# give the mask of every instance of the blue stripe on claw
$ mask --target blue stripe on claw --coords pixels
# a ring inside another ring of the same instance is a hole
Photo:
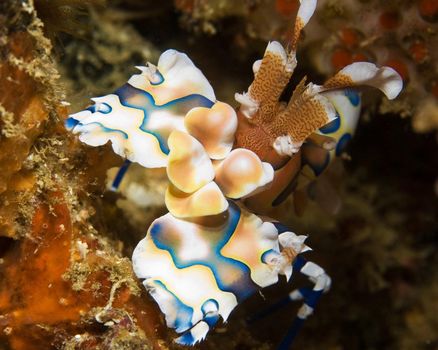
[[[193,325],[191,321],[193,316],[193,309],[182,302],[175,294],[168,290],[166,286],[162,282],[158,280],[154,280],[154,288],[161,289],[160,291],[156,291],[155,293],[163,295],[164,294],[166,295],[167,303],[170,303],[172,305],[172,309],[176,311],[174,322],[171,326],[173,328],[178,332],[182,332],[191,328]]]
[[[174,263],[177,268],[182,269],[198,265],[208,267],[212,272],[220,290],[233,293],[239,302],[245,299],[258,290],[258,286],[250,279],[251,272],[248,266],[237,260],[228,257],[224,257],[221,253],[222,248],[226,245],[235,231],[240,219],[241,212],[239,207],[230,200],[227,213],[228,217],[226,224],[205,232],[205,241],[210,245],[209,254],[201,259],[186,259],[184,260],[179,257],[178,245],[166,232],[166,225],[155,222],[150,230],[150,235],[157,248],[168,251],[172,257]],[[213,232],[220,232],[220,235],[214,234]],[[230,280],[230,273],[234,277]]]
[[[79,122],[78,120],[71,117],[70,117],[65,120],[64,124],[67,130],[72,130],[75,126],[79,124]]]
[[[144,118],[139,130],[151,134],[157,138],[162,152],[168,154],[169,150],[167,143],[159,133],[152,130],[148,127],[150,117],[153,112],[169,110],[175,113],[175,115],[186,115],[193,107],[206,107],[210,108],[214,103],[214,102],[199,94],[193,94],[173,100],[162,105],[157,105],[152,95],[145,91],[134,87],[127,83],[115,91],[115,93],[119,98],[122,105],[140,110],[144,112]]]

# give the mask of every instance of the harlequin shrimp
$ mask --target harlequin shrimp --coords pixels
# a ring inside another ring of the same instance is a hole
[[[202,340],[221,318],[225,322],[235,307],[260,289],[277,283],[281,274],[289,281],[293,271],[307,275],[314,287],[291,291],[289,299],[304,301],[281,346],[287,349],[303,322],[312,312],[320,296],[330,288],[331,279],[321,267],[304,259],[301,254],[311,249],[304,243],[306,237],[296,234],[281,224],[263,216],[267,209],[280,203],[290,193],[321,173],[333,158],[340,154],[353,133],[360,113],[360,94],[354,89],[365,85],[380,89],[389,99],[395,98],[403,88],[401,78],[393,69],[360,62],[347,66],[322,85],[307,83],[304,78],[296,87],[289,101],[283,102],[280,98],[296,67],[296,47],[301,32],[315,10],[317,0],[301,0],[292,37],[286,50],[278,41],[269,43],[262,59],[253,63],[254,79],[247,92],[235,95],[239,106],[236,110],[227,103],[217,101],[213,89],[203,74],[185,54],[172,50],[163,52],[156,67],[150,63],[112,94],[93,99],[94,105],[71,116],[65,123],[87,145],[98,146],[110,141],[114,152],[147,168],[165,167],[169,181],[164,201],[169,212],[152,223],[144,239],[139,242],[132,257],[134,271],[164,314],[167,325],[178,333],[177,344],[193,345]]]

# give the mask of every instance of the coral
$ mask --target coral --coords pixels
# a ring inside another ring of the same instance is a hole
[[[64,56],[58,67],[62,76],[62,80],[66,87],[71,93],[68,97],[69,102],[75,105],[82,101],[87,94],[99,95],[115,88],[125,81],[128,74],[134,70],[134,66],[141,64],[149,60],[155,60],[158,56],[158,51],[150,42],[144,39],[131,27],[120,20],[115,19],[103,11],[96,12],[91,10],[80,40],[68,40],[63,49]]]
[[[275,37],[280,38],[289,25],[286,20],[291,20],[296,13],[298,6],[298,1],[280,0],[281,1],[260,0],[248,0],[237,2],[226,0],[215,0],[211,1],[197,0],[174,0],[175,7],[183,14],[182,21],[184,26],[196,32],[203,32],[210,35],[215,34],[222,28],[220,21],[230,18],[239,18],[243,23],[244,32],[237,35],[247,35],[254,38],[259,38],[265,40],[269,40]]]
[[[363,3],[351,1],[335,2],[327,0],[321,2],[321,14],[318,25],[308,31],[307,40],[310,52],[309,56],[321,73],[326,74],[354,61],[365,59],[378,64],[391,66],[401,74],[405,83],[405,90],[400,101],[392,104],[383,103],[382,111],[387,113],[392,111],[407,116],[413,116],[413,127],[422,133],[422,126],[418,120],[435,119],[433,115],[437,111],[431,113],[430,104],[437,98],[434,88],[436,82],[438,69],[436,52],[438,27],[434,18],[436,10],[430,5],[425,5],[428,1],[383,2],[373,1]],[[336,33],[329,37],[321,35],[326,28]]]
[[[64,92],[75,111],[81,109],[84,97],[108,92],[123,83],[134,70],[133,66],[158,57],[156,45],[162,50],[172,47],[192,54],[222,100],[231,101],[235,91],[242,91],[253,78],[249,65],[264,50],[264,41],[284,38],[297,8],[296,1],[242,1],[234,8],[235,1],[175,1],[177,8],[170,7],[171,1],[156,2],[129,0],[108,3],[108,8],[79,14],[79,37],[56,34],[57,54],[52,55],[30,1],[0,1],[0,116],[0,333],[0,349],[65,348],[116,348],[173,347],[157,309],[144,292],[140,296],[126,259],[152,219],[163,214],[163,175],[131,168],[121,187],[123,194],[107,193],[102,195],[108,169],[121,164],[108,148],[96,150],[82,146],[66,134],[58,120],[65,118]],[[310,187],[305,211],[300,207],[301,217],[293,216],[293,202],[287,201],[276,209],[276,215],[298,231],[309,235],[308,242],[315,250],[311,258],[323,265],[333,278],[333,288],[317,309],[298,339],[297,349],[433,349],[437,347],[436,272],[436,156],[436,138],[430,132],[436,129],[436,98],[430,95],[421,103],[424,90],[435,91],[432,64],[414,63],[407,44],[396,39],[389,52],[401,51],[410,75],[402,100],[376,105],[374,98],[368,100],[369,112],[359,123],[359,130],[349,149],[344,174],[336,173],[336,185],[318,183]],[[290,291],[291,285],[281,284],[250,299],[232,315],[232,322],[218,326],[198,349],[271,349],[282,336],[296,310],[294,306],[285,307],[265,319],[250,323],[246,320],[256,309],[270,304]],[[343,10],[348,7],[363,9],[372,3],[378,13],[397,2],[355,1],[333,1],[318,21],[329,29],[318,32],[327,36],[331,28],[352,27],[362,31],[365,23],[358,20],[357,13]],[[420,4],[426,22],[414,15],[416,23],[430,23],[431,31],[416,30],[431,54],[436,52],[434,29],[433,1],[400,2],[400,11]],[[313,72],[318,54],[313,35],[306,30],[300,62],[307,62],[306,72]],[[333,48],[355,42],[357,31],[338,31],[326,45]],[[390,38],[410,22],[408,10],[397,28],[385,32]],[[357,54],[371,54],[369,50],[354,52],[348,45],[347,63]],[[414,44],[413,51],[418,60],[424,57],[422,45]],[[334,217],[330,207],[335,196],[338,201],[338,213]],[[398,118],[416,110],[412,122]],[[62,90],[54,80],[59,74],[66,89]],[[39,302],[53,310],[53,315],[38,306]],[[308,76],[314,81],[323,80],[322,76]],[[323,204],[329,213],[321,211],[317,204]],[[132,13],[124,12],[125,7],[137,9]],[[367,42],[369,49],[380,42]],[[298,81],[304,75],[297,69]],[[394,116],[381,116],[389,110]],[[38,229],[38,222],[49,225]],[[323,76],[334,67],[328,66]]]
[[[1,6],[2,15],[0,19],[1,34],[0,91],[0,126],[1,130],[0,143],[0,166],[2,170],[0,176],[0,191],[2,204],[0,210],[0,235],[12,237],[16,236],[15,223],[19,215],[19,203],[26,198],[26,191],[34,189],[35,180],[28,170],[23,168],[23,163],[28,156],[33,143],[43,131],[50,114],[55,114],[62,96],[54,82],[58,75],[54,69],[50,55],[51,46],[49,41],[42,35],[41,29],[42,25],[30,7],[25,4],[19,6],[10,2],[3,2]],[[20,25],[28,26],[28,32],[19,31]],[[38,52],[38,58],[32,55],[33,50]],[[25,22],[20,22],[21,18],[25,18]],[[7,16],[15,12],[15,16]]]
[[[399,349],[411,349],[418,346],[418,339],[423,339],[424,343],[424,346],[436,346],[438,343],[438,339],[435,330],[438,326],[437,322],[436,313],[438,310],[435,304],[430,305],[430,300],[433,300],[437,297],[438,287],[436,283],[436,275],[434,280],[430,281],[430,285],[426,288],[422,288],[417,302],[414,303],[404,310],[403,315],[403,323],[406,334],[400,338],[399,345]],[[401,285],[400,289],[406,288],[409,289],[409,286]],[[416,293],[413,291],[408,289],[408,293]]]
[[[160,337],[156,330],[162,325],[156,310],[141,294],[128,260],[120,256],[121,244],[101,237],[90,221],[96,211],[88,200],[93,186],[103,186],[106,170],[115,163],[99,157],[100,168],[93,166],[97,153],[86,156],[80,155],[79,144],[68,137],[63,127],[66,111],[62,103],[63,94],[56,81],[58,74],[52,59],[50,44],[41,31],[42,26],[30,2],[4,1],[1,5],[3,22],[1,68],[2,114],[0,147],[1,153],[1,203],[0,296],[0,345],[13,349],[64,348],[162,349]],[[93,171],[83,172],[83,164],[90,164]]]
[[[72,342],[83,349],[94,347],[121,349],[126,345],[113,346],[117,344],[136,344],[139,349],[155,348],[152,341],[146,337],[155,337],[154,332],[145,334],[142,329],[151,331],[155,326],[152,315],[141,312],[138,306],[141,302],[140,291],[129,264],[126,259],[120,258],[105,240],[97,238],[83,230],[79,231],[72,222],[67,204],[61,194],[54,192],[53,196],[58,204],[54,204],[51,208],[45,203],[41,203],[36,207],[30,232],[27,237],[10,249],[3,257],[0,277],[2,281],[0,296],[1,328],[10,330],[1,337],[12,349],[38,349],[44,344],[67,348]]]
[[[84,23],[80,21],[80,17],[87,16],[89,8],[101,8],[105,4],[105,0],[57,0],[53,1],[43,0],[36,0],[34,3],[36,13],[44,24],[44,32],[46,36],[53,40],[54,40],[56,35],[62,32],[68,33],[72,35],[81,35],[86,29]]]

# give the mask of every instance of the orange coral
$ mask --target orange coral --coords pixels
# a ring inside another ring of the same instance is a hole
[[[0,169],[0,243],[0,344],[14,350],[77,347],[88,349],[98,347],[115,349],[123,347],[161,349],[159,331],[161,324],[157,310],[140,291],[137,281],[134,277],[129,260],[121,257],[120,253],[94,229],[89,220],[94,208],[90,206],[87,196],[79,197],[96,178],[100,179],[113,162],[111,157],[91,152],[90,158],[79,154],[79,143],[66,139],[62,122],[66,114],[65,108],[60,106],[60,95],[54,81],[57,74],[50,57],[50,44],[44,37],[31,5],[8,1],[4,18],[11,22],[2,29],[6,32],[0,45],[5,57],[0,63]],[[79,173],[77,165],[84,169],[84,163],[90,166]]]
[[[436,21],[438,14],[438,3],[434,0],[420,0],[418,4],[419,13],[427,20],[432,21]]]
[[[296,13],[298,9],[298,1],[296,0],[276,0],[275,4],[276,10],[278,13],[287,18],[289,18],[296,14]]]
[[[26,174],[18,175],[21,182],[16,177],[21,168],[23,162],[27,156],[34,140],[42,131],[44,123],[48,116],[43,100],[37,90],[37,82],[24,70],[24,66],[20,66],[20,62],[29,62],[33,58],[29,56],[33,44],[32,37],[24,33],[16,33],[11,36],[6,49],[9,53],[8,59],[0,63],[0,169],[0,194],[3,194],[3,203],[0,207],[0,235],[13,236],[14,214],[16,205],[10,195],[13,191],[32,186],[31,178],[26,186],[23,182]]]
[[[32,227],[28,238],[16,244],[5,254],[0,272],[0,327],[3,331],[3,336],[12,349],[35,349],[46,348],[55,341],[58,333],[62,331],[65,340],[77,334],[87,333],[88,340],[93,344],[105,341],[105,334],[95,329],[101,321],[119,323],[126,322],[119,327],[125,328],[145,343],[149,342],[155,349],[160,349],[159,343],[152,341],[156,338],[155,329],[160,324],[155,312],[148,304],[147,299],[133,292],[136,286],[129,280],[133,278],[129,262],[128,274],[119,280],[115,280],[110,272],[115,259],[117,264],[123,264],[123,260],[107,253],[97,238],[79,235],[78,230],[72,223],[69,209],[60,193],[54,193],[49,196],[59,203],[51,208],[43,202],[38,205],[33,218]],[[78,275],[67,278],[66,273],[76,262],[88,267],[81,291],[73,290],[70,279],[78,278]],[[91,249],[74,249],[75,242]],[[94,308],[95,312],[94,319],[89,317]],[[106,315],[108,320],[99,319]]]

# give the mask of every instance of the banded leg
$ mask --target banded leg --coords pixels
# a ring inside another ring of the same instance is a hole
[[[119,187],[121,182],[122,182],[123,178],[131,163],[127,158],[119,169],[111,185],[111,191],[117,192],[115,191],[117,191]]]
[[[304,301],[287,333],[277,349],[281,350],[287,350],[290,346],[301,328],[306,318],[312,314],[314,309],[322,294],[330,289],[331,283],[331,279],[320,266],[312,262],[308,262],[302,257],[298,255],[293,264],[294,271],[298,271],[309,278],[310,281],[314,284],[313,288],[302,288],[294,290],[289,294],[288,298],[293,301],[300,300]]]
[[[330,278],[320,266],[312,262],[308,262],[299,254],[294,261],[293,266],[293,271],[298,271],[307,276],[314,284],[313,288],[306,287],[294,290],[285,297],[274,304],[257,313],[248,320],[249,323],[259,320],[276,311],[281,309],[292,301],[305,300],[302,306],[299,310],[297,316],[287,332],[278,349],[285,350],[289,348],[300,329],[306,318],[311,315],[321,295],[329,290],[331,282]]]

